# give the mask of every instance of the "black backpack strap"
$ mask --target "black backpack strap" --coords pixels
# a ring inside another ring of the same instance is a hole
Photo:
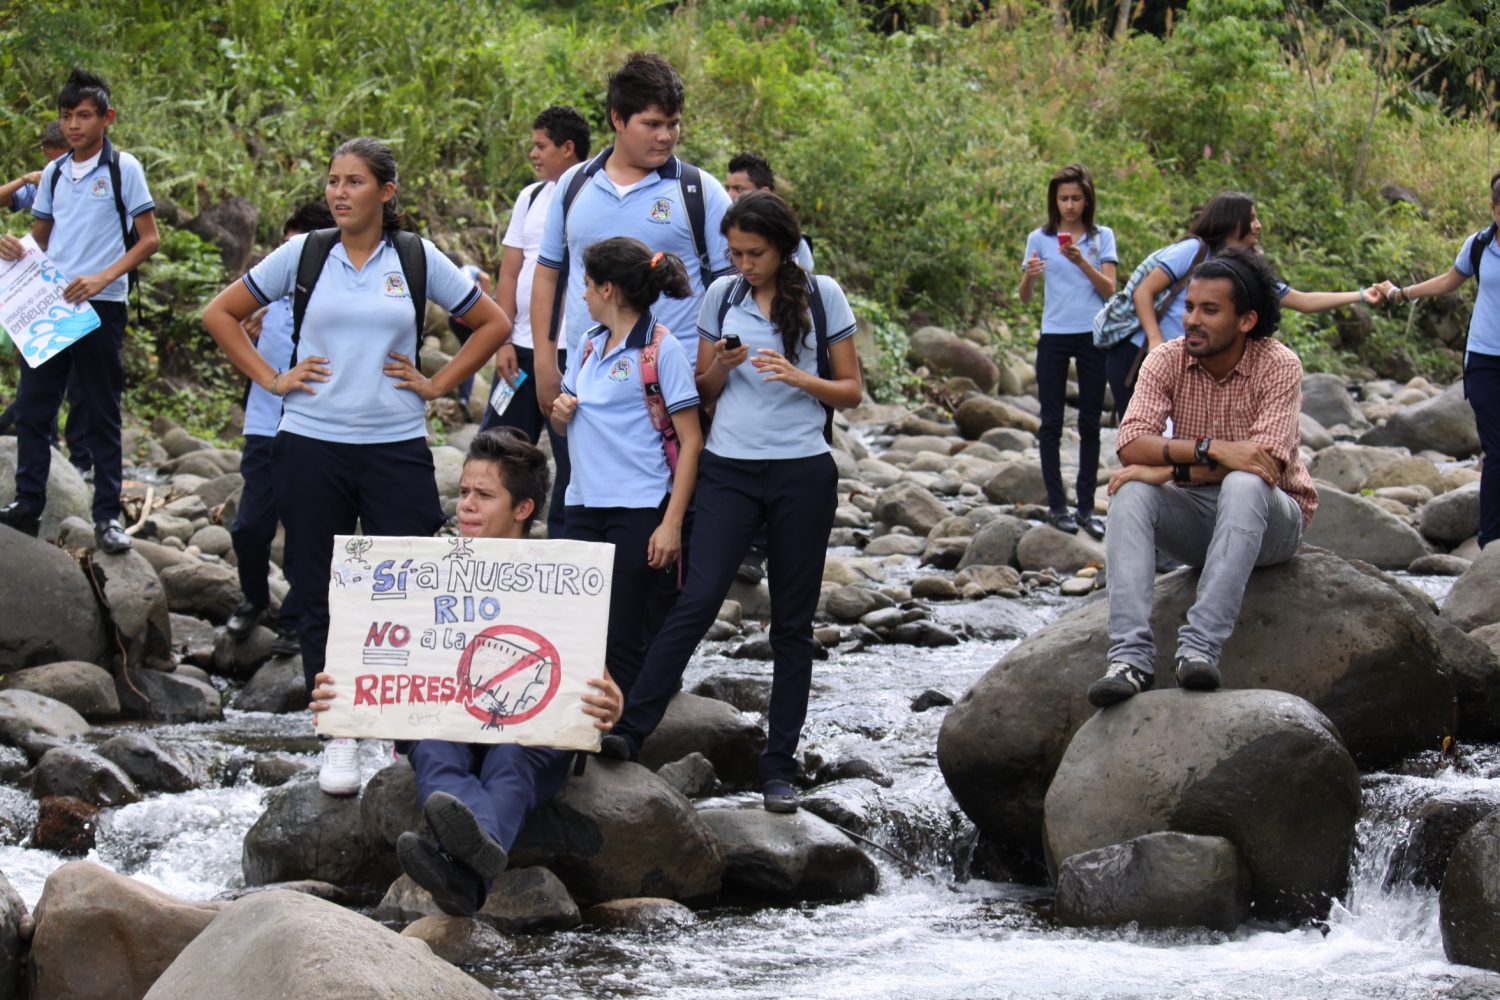
[[[570,267],[570,257],[567,232],[567,217],[573,203],[584,186],[601,168],[612,151],[612,146],[605,149],[586,165],[575,171],[562,195],[561,209],[563,216],[562,263],[559,267],[548,339],[555,342],[558,338],[563,310],[566,297]]]
[[[420,353],[423,334],[425,330],[427,298],[427,258],[422,239],[415,233],[401,230],[390,233],[395,245],[414,308],[415,332],[415,348],[412,356],[414,365],[420,370]]]
[[[713,269],[708,250],[706,236],[706,210],[701,171],[695,165],[679,160],[678,182],[684,206],[688,216],[694,251],[699,263],[701,283],[706,290],[713,281]]]
[[[742,301],[749,288],[748,283],[741,277],[737,277],[719,303],[717,316],[720,339],[724,337],[724,324],[731,306],[737,302]]]
[[[340,231],[336,227],[309,232],[304,240],[299,257],[292,309],[293,322],[292,335],[292,352],[288,363],[293,366],[297,364],[297,349],[300,339],[300,333],[310,297],[317,283],[332,247],[339,238]]]
[[[1487,227],[1476,234],[1470,245],[1469,258],[1472,275],[1478,279],[1480,265],[1487,247],[1495,241],[1498,226],[1493,222]]]
[[[54,161],[55,169],[49,181],[49,196],[52,200],[54,205],[54,217],[55,215],[55,193],[65,161],[71,160],[71,152],[63,154]]]
[[[527,203],[528,213],[534,205],[545,186],[545,182],[538,182],[532,188]]]
[[[816,348],[816,365],[818,377],[832,380],[831,356],[828,341],[826,309],[821,294],[817,277],[809,274],[809,307],[812,317]],[[833,407],[823,403],[825,411],[824,438],[831,445],[833,438]]]

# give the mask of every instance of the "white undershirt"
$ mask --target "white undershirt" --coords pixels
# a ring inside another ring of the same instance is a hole
[[[85,176],[96,167],[102,154],[102,146],[101,149],[88,159],[80,161],[75,158],[70,160],[72,179],[76,181]]]

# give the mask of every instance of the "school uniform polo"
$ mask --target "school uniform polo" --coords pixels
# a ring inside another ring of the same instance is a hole
[[[1500,356],[1500,240],[1492,242],[1485,248],[1479,269],[1478,287],[1466,344],[1466,352]],[[1466,239],[1455,260],[1454,268],[1466,278],[1475,276],[1470,263],[1470,256],[1475,234]]]
[[[69,168],[71,154],[50,162],[43,171],[30,212],[37,219],[54,223],[46,253],[60,271],[70,279],[95,274],[119,260],[127,252],[108,165],[114,151],[106,136],[95,166],[80,178],[74,178]],[[128,218],[133,219],[155,208],[140,162],[129,152],[119,153],[121,194]],[[94,301],[123,302],[127,299],[128,275],[121,275],[94,297]],[[61,169],[61,173],[53,190],[53,179]]]
[[[297,389],[284,395],[280,430],[311,438],[348,444],[376,444],[425,438],[426,402],[413,391],[396,388],[397,381],[382,371],[391,351],[415,359],[419,344],[414,308],[395,244],[388,235],[361,268],[354,268],[340,239],[334,243],[309,301],[293,363],[312,356],[328,357],[329,381],[314,384],[315,396]],[[479,301],[482,293],[474,282],[424,238],[428,298],[453,315],[463,316]],[[246,288],[265,306],[293,293],[304,235],[286,241],[242,278]]]
[[[748,284],[733,276],[717,279],[705,295],[697,323],[699,336],[711,343],[733,333],[751,350],[746,361],[729,372],[716,405],[715,416],[705,447],[718,457],[755,460],[800,458],[827,453],[830,449],[823,436],[825,413],[822,403],[807,393],[780,381],[768,381],[750,362],[762,347],[785,353],[782,334],[755,303]],[[843,290],[831,277],[815,276],[827,318],[827,341],[830,346],[854,334],[856,321]],[[810,327],[795,363],[800,370],[817,375],[816,333]],[[725,296],[733,296],[720,328],[719,315]]]
[[[705,284],[678,180],[681,164],[674,156],[654,172],[622,192],[601,167],[579,190],[566,217],[566,238],[569,263],[565,321],[566,349],[572,353],[592,323],[582,304],[584,285],[583,253],[593,242],[612,237],[635,237],[652,250],[673,253],[683,260],[695,295],[681,300],[663,296],[653,307],[659,322],[674,334],[689,356],[696,356],[695,320]],[[731,202],[718,180],[701,170],[705,212],[704,236],[714,276],[733,273],[720,223]],[[560,270],[564,256],[564,216],[561,197],[554,198],[547,211],[538,264]],[[573,166],[557,182],[558,189],[566,192],[575,173],[587,164]]]
[[[289,296],[270,303],[262,317],[261,331],[256,343],[257,352],[275,369],[281,371],[292,367],[292,302]],[[282,412],[282,399],[252,382],[246,399],[243,431],[245,435],[270,437],[276,435]]]
[[[1201,241],[1196,237],[1190,236],[1162,250],[1158,258],[1159,267],[1169,276],[1168,288],[1189,272],[1193,266],[1193,261],[1199,250]],[[1158,320],[1164,343],[1184,336],[1184,321],[1186,305],[1186,287],[1173,300],[1167,310]],[[1283,298],[1291,289],[1286,283],[1278,281],[1274,289],[1278,299]],[[1138,332],[1131,340],[1139,346],[1145,343],[1145,332]],[[1203,259],[1211,259],[1214,255],[1211,250]]]
[[[671,474],[663,451],[661,434],[652,423],[646,405],[640,370],[640,355],[659,319],[648,311],[621,344],[606,353],[609,330],[598,325],[585,336],[593,348],[570,353],[568,369],[562,381],[562,391],[578,398],[578,408],[566,432],[573,474],[566,493],[566,506],[644,508],[656,508],[671,489]],[[673,337],[662,338],[656,367],[663,400],[669,415],[699,404],[692,364],[679,342]]]
[[[10,209],[14,213],[19,213],[30,209],[35,200],[37,189],[35,184],[25,183],[12,194]]]
[[[1067,258],[1060,250],[1057,236],[1038,228],[1028,235],[1022,266],[1035,254],[1047,265],[1041,277],[1044,288],[1044,301],[1041,334],[1072,334],[1091,331],[1094,317],[1104,304],[1104,299],[1080,267]],[[1115,236],[1109,227],[1100,226],[1076,244],[1096,270],[1101,269],[1105,263],[1118,263]]]

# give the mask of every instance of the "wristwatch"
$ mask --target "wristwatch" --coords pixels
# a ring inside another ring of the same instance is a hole
[[[1217,469],[1219,463],[1209,457],[1209,452],[1211,445],[1211,438],[1205,437],[1198,440],[1195,449],[1195,463],[1207,466],[1211,471]]]

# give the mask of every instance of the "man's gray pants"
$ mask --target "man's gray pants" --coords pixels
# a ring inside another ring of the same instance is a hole
[[[1178,635],[1178,655],[1197,654],[1216,664],[1235,624],[1252,569],[1286,561],[1297,551],[1304,530],[1301,510],[1289,495],[1248,472],[1234,471],[1219,486],[1185,487],[1128,481],[1111,498],[1106,539],[1109,609],[1110,661],[1124,661],[1147,671],[1155,671],[1156,647],[1150,624],[1154,588],[1157,548],[1183,563],[1201,568],[1196,598]]]

